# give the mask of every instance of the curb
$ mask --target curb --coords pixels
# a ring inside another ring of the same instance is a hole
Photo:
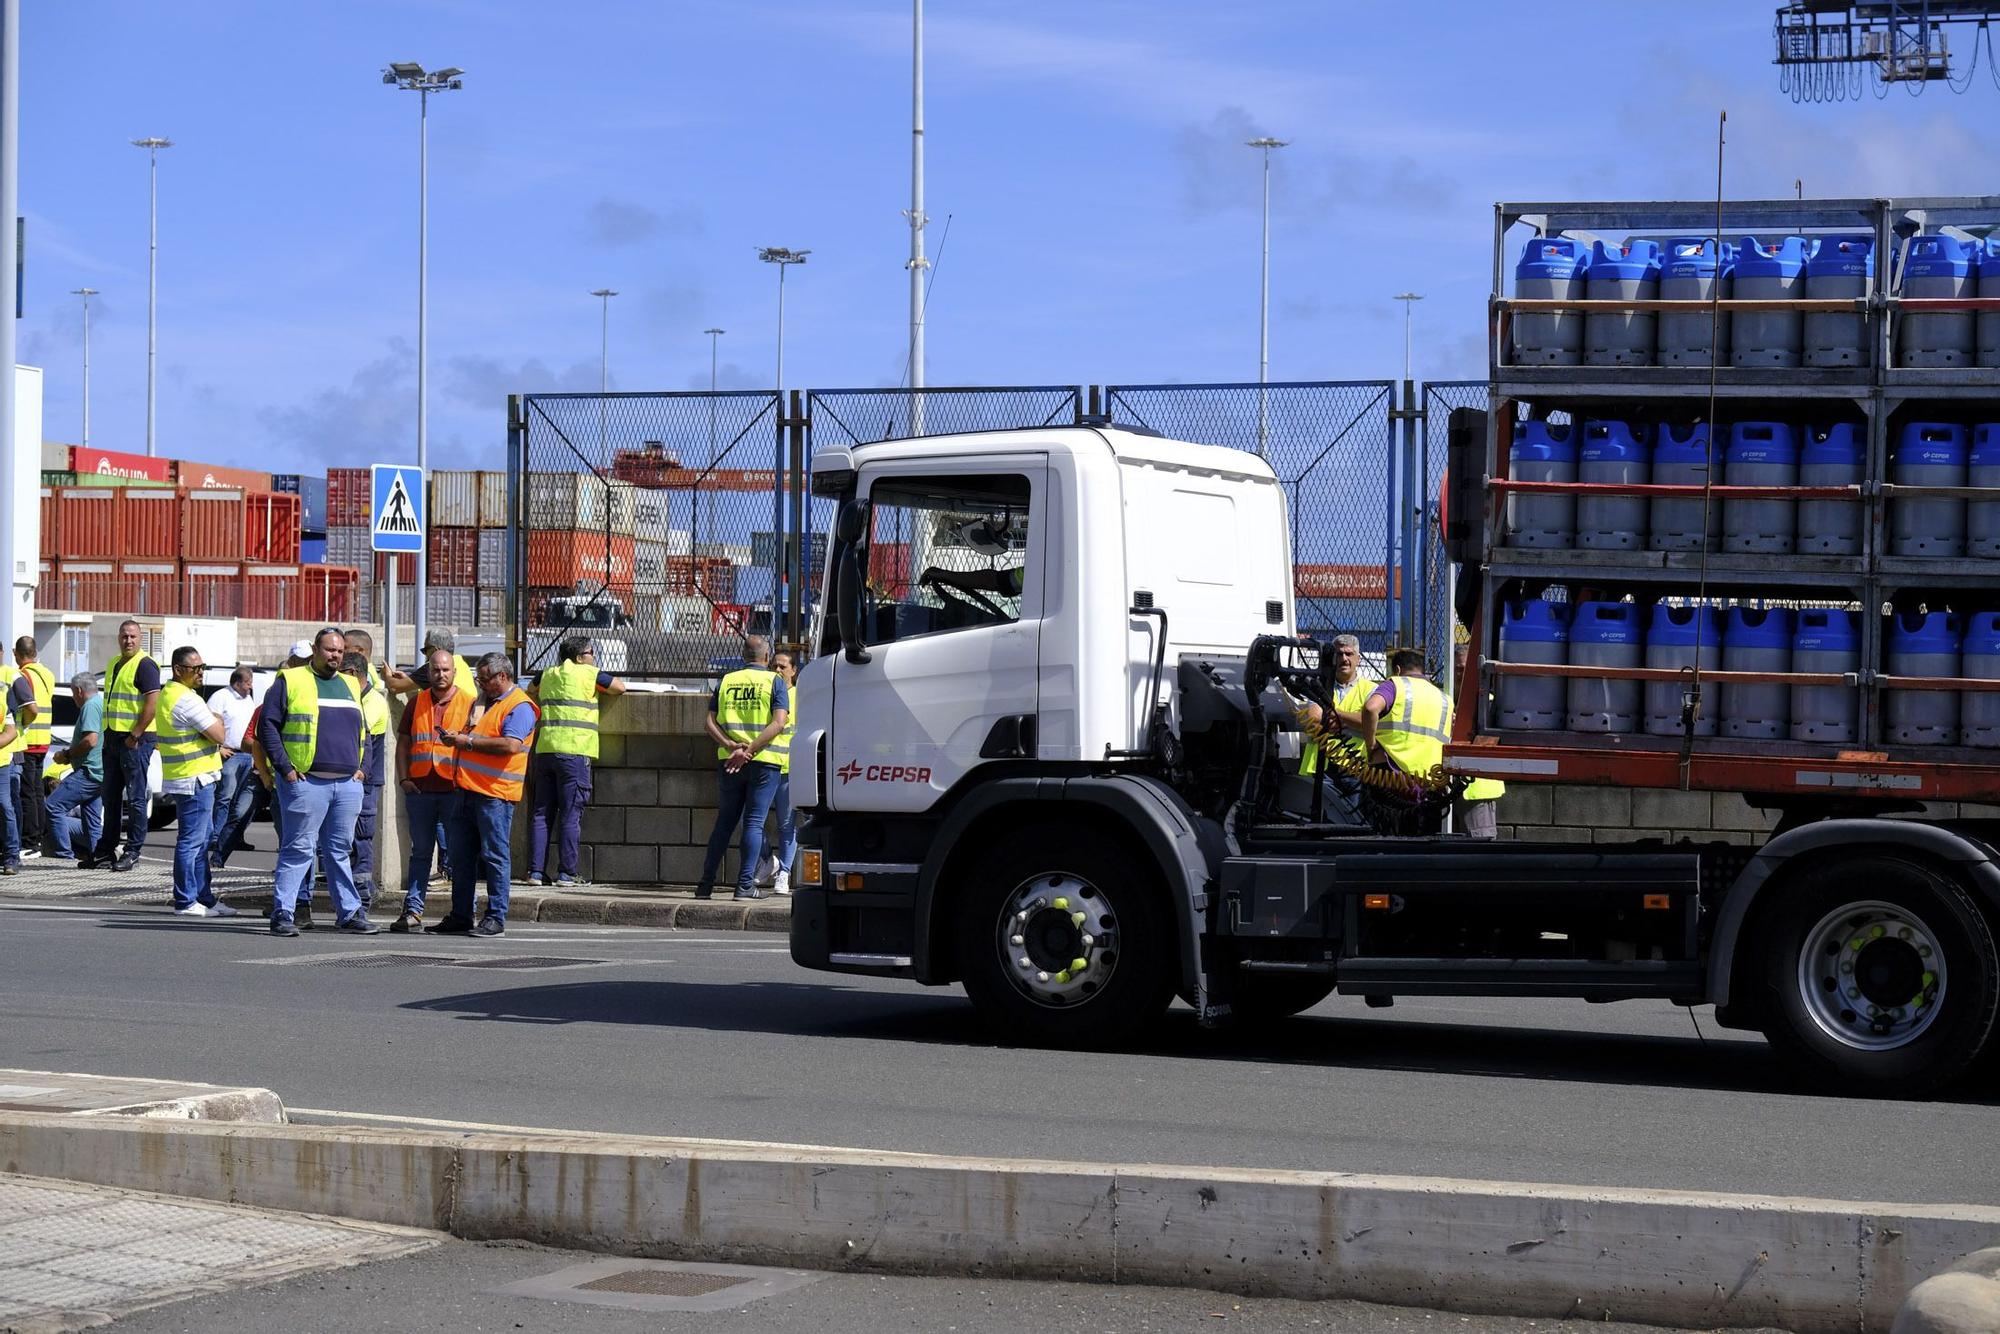
[[[269,1089],[214,1086],[175,1081],[0,1068],[0,1105],[17,1110],[33,1107],[39,1113],[57,1116],[113,1116],[175,1120],[283,1125],[287,1117],[281,1100]]]
[[[791,915],[789,900],[736,902],[726,899],[698,901],[691,894],[668,891],[619,894],[556,893],[522,890],[510,894],[508,920],[571,925],[598,925],[668,929],[733,930],[788,934]],[[232,908],[262,916],[270,911],[270,890],[238,891],[218,895]]]
[[[637,1256],[818,1268],[1197,1286],[1263,1296],[1343,1298],[1498,1315],[1616,1319],[1691,1325],[1778,1325],[1803,1333],[1887,1329],[1911,1287],[2000,1238],[2000,1207],[1890,1204],[1322,1173],[1060,1163],[588,1135],[154,1122],[0,1113],[0,1171],[439,1230],[472,1240],[512,1239]]]

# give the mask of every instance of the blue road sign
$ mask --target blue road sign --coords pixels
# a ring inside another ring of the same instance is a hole
[[[372,466],[372,502],[371,506],[372,550],[379,552],[399,552],[422,553],[425,547],[425,489],[422,471],[416,466],[376,464]]]

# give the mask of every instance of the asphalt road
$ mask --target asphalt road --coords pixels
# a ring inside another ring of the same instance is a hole
[[[1208,1164],[1752,1192],[1900,1202],[1992,1202],[2000,1197],[2000,1157],[1975,1146],[2000,1143],[2000,1103],[1990,1097],[1920,1104],[1813,1096],[1789,1087],[1759,1038],[1694,1031],[1690,1014],[1666,1005],[1439,999],[1372,1012],[1345,998],[1259,1032],[1203,1031],[1178,1008],[1143,1048],[1105,1055],[998,1048],[983,1037],[959,992],[801,972],[770,936],[525,925],[492,942],[417,936],[269,938],[258,920],[181,921],[164,911],[12,903],[0,909],[0,1065],[273,1087],[291,1107],[453,1121],[1108,1162]],[[397,954],[444,956],[504,967],[398,961]]]
[[[1422,1334],[1544,1334],[1560,1322],[1462,1315],[1351,1302],[1253,1299],[1193,1290],[1065,1283],[819,1274],[799,1287],[713,1313],[645,1312],[506,1294],[495,1289],[606,1258],[521,1245],[454,1242],[419,1255],[176,1303],[115,1321],[107,1328],[127,1334],[265,1334],[272,1330],[338,1329],[343,1331],[494,1330],[605,1334],[896,1334],[1018,1334],[1027,1330],[1060,1330],[1070,1334],[1144,1334],[1148,1331],[1318,1330],[1341,1334],[1375,1334],[1391,1330]],[[1662,1327],[1591,1321],[1591,1334],[1675,1334]]]

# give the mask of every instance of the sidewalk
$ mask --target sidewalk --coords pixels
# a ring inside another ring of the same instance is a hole
[[[687,889],[629,886],[556,890],[515,884],[508,913],[511,921],[710,930],[739,930],[788,933],[791,901],[784,897],[737,903],[720,890],[713,901],[697,901]],[[132,872],[75,869],[74,864],[44,859],[25,861],[18,875],[0,882],[0,898],[114,903],[165,908],[171,901],[172,866],[149,852]],[[262,916],[269,911],[271,880],[269,871],[230,868],[214,873],[213,884],[220,899],[241,912]],[[440,906],[448,896],[447,886],[433,885],[432,903]],[[394,915],[387,905],[373,914],[385,925]]]

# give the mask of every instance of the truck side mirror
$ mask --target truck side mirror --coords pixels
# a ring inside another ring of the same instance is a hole
[[[866,530],[869,508],[868,501],[856,498],[844,503],[837,514],[834,527],[836,550],[834,605],[837,626],[845,657],[850,664],[863,665],[873,660],[865,648],[862,624],[865,589],[859,554],[862,538]]]

